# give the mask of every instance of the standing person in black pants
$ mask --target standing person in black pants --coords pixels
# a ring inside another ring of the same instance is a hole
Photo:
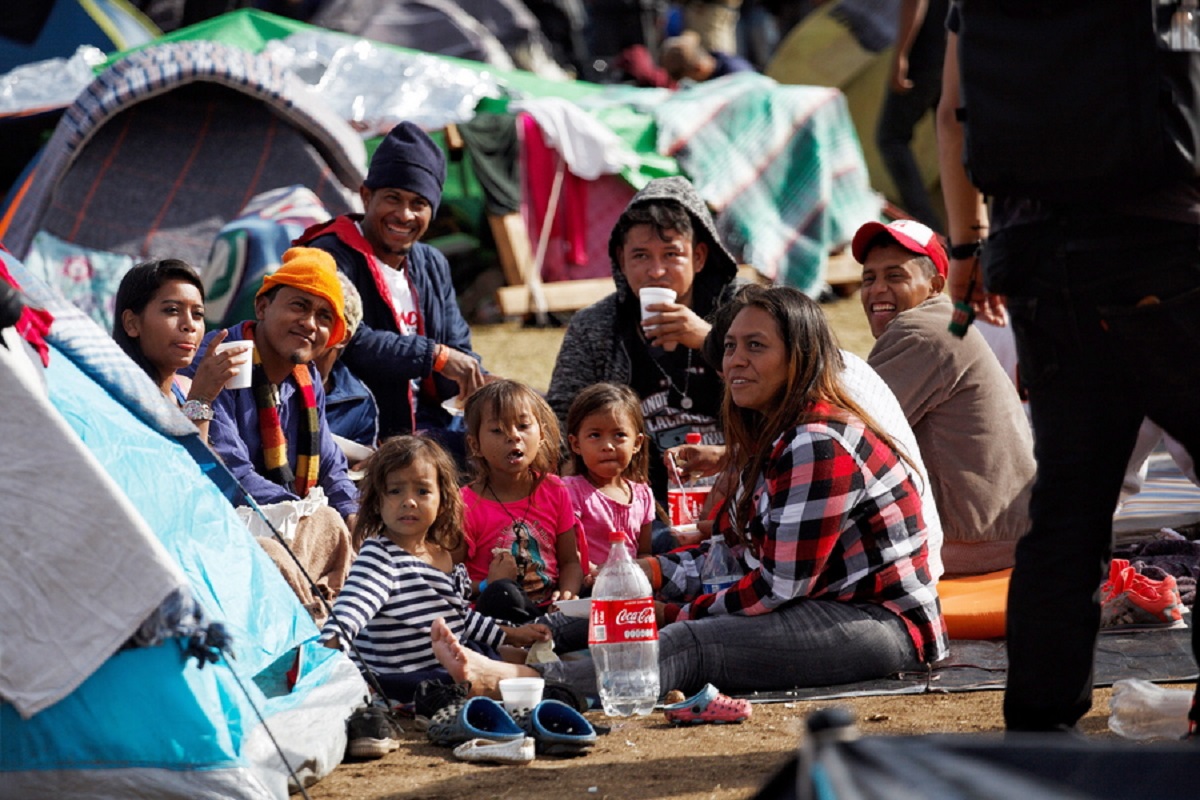
[[[981,3],[965,0],[951,8],[942,100],[938,114],[941,173],[952,242],[947,290],[953,299],[969,302],[980,317],[997,324],[1006,305],[1014,327],[1022,385],[1028,390],[1038,470],[1030,504],[1031,530],[1018,543],[1007,608],[1008,678],[1004,706],[1006,726],[1013,731],[1070,731],[1091,706],[1093,659],[1100,622],[1100,587],[1111,557],[1113,515],[1128,460],[1144,416],[1159,424],[1195,456],[1200,455],[1200,180],[1187,168],[1171,170],[1143,187],[1114,191],[1110,187],[1144,178],[1137,170],[1120,169],[1090,196],[1065,194],[1075,176],[1064,174],[1037,190],[994,192],[988,211],[972,181],[980,181],[980,161],[974,161],[970,179],[964,167],[964,143],[978,147],[972,136],[994,134],[991,152],[979,147],[968,159],[1003,151],[1016,134],[1000,115],[985,127],[987,87],[959,69],[968,65],[982,69],[978,41],[1010,87],[1025,85],[1024,106],[1008,106],[1008,113],[1036,119],[1040,105],[1054,107],[1069,99],[1060,89],[1079,74],[1108,94],[1113,86],[1102,77],[1109,49],[1088,39],[1101,55],[1083,66],[1077,42],[1065,41],[1045,54],[1062,62],[1061,75],[1019,49],[1067,13],[1053,33],[1069,38],[1097,14],[1134,16],[1123,25],[1094,23],[1087,35],[1133,30],[1142,20],[1140,4],[1064,4],[1031,25],[1000,25],[1009,6]],[[1070,114],[1047,120],[1047,134],[1076,129],[1073,149],[1104,148],[1117,138],[1091,114],[1076,127]],[[1038,178],[1058,167],[1066,148],[1052,150],[1044,134],[1028,142],[1021,158],[1002,161]],[[1014,57],[1006,60],[970,31],[1008,32]],[[1132,115],[1125,95],[1108,95],[1119,125]],[[1144,32],[1129,52],[1156,44],[1152,32]],[[1176,62],[1151,51],[1147,60],[1155,69]],[[1152,107],[1137,118],[1152,127],[1162,110]],[[1112,152],[1117,158],[1145,155],[1145,147]],[[1193,655],[1200,655],[1200,629],[1193,625]],[[965,137],[959,108],[964,106],[969,136]],[[1193,706],[1190,719],[1200,722],[1200,708]],[[1116,65],[1123,75],[1137,73]]]
[[[928,191],[911,148],[914,129],[924,116],[936,112],[941,92],[941,81],[946,39],[945,23],[949,0],[901,0],[897,39],[894,48],[889,81],[876,130],[876,143],[905,210],[919,221],[935,230],[943,230],[942,223],[931,202]]]

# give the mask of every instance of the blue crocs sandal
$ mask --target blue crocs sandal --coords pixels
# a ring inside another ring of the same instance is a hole
[[[582,755],[596,743],[597,732],[590,722],[574,708],[558,700],[546,699],[538,703],[532,710],[519,712],[514,717],[517,723],[536,743],[536,752],[541,755],[571,757]]]
[[[437,745],[447,747],[478,738],[487,739],[495,742],[522,739],[526,736],[525,731],[517,725],[500,703],[486,697],[479,696],[453,702],[438,710],[430,720],[426,733],[430,741]]]
[[[716,724],[740,723],[750,718],[752,714],[752,707],[748,700],[740,698],[732,698],[719,692],[713,684],[706,684],[697,694],[680,702],[663,706],[663,710],[667,720],[673,725]]]

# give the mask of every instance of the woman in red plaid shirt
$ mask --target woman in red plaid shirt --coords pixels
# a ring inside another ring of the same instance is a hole
[[[729,466],[737,487],[718,515],[716,535],[724,535],[745,573],[734,584],[709,594],[701,593],[701,579],[710,544],[641,561],[659,595],[661,688],[691,694],[710,682],[726,691],[777,690],[869,680],[931,664],[947,655],[947,637],[934,582],[928,571],[926,535],[912,467],[891,440],[847,394],[840,382],[843,360],[819,305],[794,288],[749,286],[719,312],[704,347],[708,358],[721,366],[726,389],[723,406]],[[493,662],[463,649],[435,631],[434,648],[445,666],[479,693],[494,693],[499,678],[533,673],[530,667]],[[591,661],[584,659],[536,666],[547,679],[563,680],[590,694],[596,687]]]
[[[703,595],[700,581],[708,544],[645,562],[663,606],[660,647],[663,687],[692,690],[709,681],[726,690],[781,689],[862,681],[933,663],[947,655],[947,638],[934,583],[928,571],[926,534],[912,466],[891,440],[849,396],[840,382],[843,360],[819,304],[793,288],[750,286],[719,312],[704,348],[710,360],[721,364],[726,390],[723,406],[729,469],[736,471],[736,490],[718,515],[716,535],[724,535],[746,572],[733,586]]]

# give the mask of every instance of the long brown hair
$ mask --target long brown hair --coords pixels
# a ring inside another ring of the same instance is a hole
[[[753,503],[753,488],[765,468],[772,443],[790,429],[817,421],[844,421],[854,416],[910,466],[911,462],[895,443],[849,395],[840,379],[845,362],[824,314],[817,302],[792,287],[766,287],[751,285],[740,290],[716,315],[704,346],[705,357],[719,365],[726,335],[735,317],[746,308],[760,309],[775,320],[787,355],[786,380],[767,413],[736,406],[727,385],[721,404],[730,465],[741,464],[740,477],[744,490],[736,508],[737,524],[742,533],[747,530]],[[832,414],[814,407],[819,403],[832,407]]]
[[[453,459],[437,442],[422,435],[402,435],[385,440],[366,462],[366,474],[360,489],[360,504],[352,541],[356,551],[369,537],[383,533],[384,525],[381,514],[382,496],[386,490],[387,476],[393,472],[420,462],[431,464],[435,471],[440,499],[438,512],[424,538],[450,552],[459,547],[463,538],[464,506],[457,477],[457,467]]]
[[[503,379],[486,384],[468,397],[464,409],[464,418],[467,435],[477,443],[484,417],[489,412],[503,422],[509,422],[517,418],[526,407],[539,423],[541,435],[537,453],[530,467],[539,482],[548,474],[558,472],[559,461],[560,431],[557,418],[545,399],[529,386],[515,381]],[[473,479],[486,483],[489,473],[489,467],[485,459],[471,448],[469,456]]]

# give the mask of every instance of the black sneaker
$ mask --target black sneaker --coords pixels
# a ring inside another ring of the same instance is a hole
[[[418,729],[425,730],[433,716],[440,710],[453,702],[465,700],[468,696],[469,684],[461,684],[445,683],[434,680],[426,680],[418,684],[413,696],[413,706],[414,716]]]
[[[546,680],[543,691],[543,698],[557,700],[566,704],[580,713],[584,713],[589,710],[590,704],[585,694],[580,692],[570,685],[564,682],[551,680]]]
[[[372,706],[355,710],[347,722],[348,741],[346,753],[348,758],[371,759],[380,758],[398,749],[401,730],[384,709]]]

